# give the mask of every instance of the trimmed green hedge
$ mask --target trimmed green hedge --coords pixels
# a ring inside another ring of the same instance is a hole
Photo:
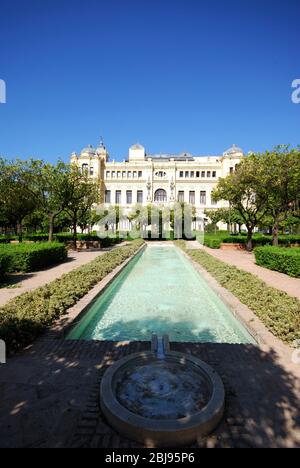
[[[275,271],[281,272],[293,277],[300,278],[300,248],[295,248],[273,247],[257,247],[254,251],[255,256],[257,265],[259,265]]]
[[[0,339],[3,339],[6,343],[8,351],[11,354],[28,345],[44,331],[46,327],[50,325],[63,314],[108,274],[114,269],[135,253],[143,245],[144,241],[139,239],[126,246],[117,248],[98,257],[91,262],[62,276],[62,277],[50,283],[31,292],[25,293],[8,302],[6,305],[0,308]]]
[[[1,248],[0,251],[0,281],[3,279],[5,274],[8,270],[9,266],[9,261],[10,257],[5,252],[1,252]]]
[[[65,261],[67,257],[67,252],[66,247],[62,244],[54,242],[55,243],[37,243],[29,244],[25,243],[0,245],[0,255],[4,255],[6,259],[6,264],[5,268],[6,272],[28,272],[40,269],[50,265]]]
[[[187,250],[184,241],[177,241],[176,244],[185,251],[195,261],[205,268],[223,287],[227,289],[239,299],[244,304],[250,308],[273,334],[288,344],[292,344],[295,340],[300,339],[300,301],[279,290],[268,286],[256,276],[220,261],[201,249],[197,250]]]
[[[205,246],[214,249],[220,249],[222,242],[222,240],[220,239],[205,239],[204,237],[204,242],[203,242]]]
[[[247,234],[243,233],[239,235],[227,235],[216,233],[218,234],[205,233],[204,239],[205,239],[204,243],[208,248],[212,240],[214,241],[217,240],[220,242],[220,246],[218,247],[217,241],[212,243],[216,246],[210,248],[221,248],[220,247],[222,243],[231,244],[235,243],[240,244],[246,244],[247,240]],[[279,236],[279,245],[285,246],[298,245],[300,246],[300,235],[286,235],[284,236]],[[272,237],[267,235],[257,234],[253,234],[253,246],[263,246],[272,244]]]

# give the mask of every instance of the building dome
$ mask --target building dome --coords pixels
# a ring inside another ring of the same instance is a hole
[[[232,155],[238,153],[242,153],[243,155],[243,150],[235,145],[234,143],[231,148],[230,148],[226,151],[225,151],[224,155]]]
[[[96,153],[96,149],[91,145],[88,145],[88,146],[84,148],[81,152],[81,154],[86,153],[94,155]]]
[[[144,150],[144,148],[141,144],[137,143],[137,144],[132,145],[130,149],[135,150]]]

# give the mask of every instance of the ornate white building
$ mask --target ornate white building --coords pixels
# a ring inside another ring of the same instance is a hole
[[[122,162],[110,161],[108,153],[102,141],[97,148],[90,146],[83,149],[80,154],[73,153],[70,161],[80,166],[83,170],[87,170],[91,177],[101,181],[101,195],[102,203],[109,205],[119,205],[129,210],[136,204],[171,204],[176,201],[189,203],[195,206],[198,215],[202,216],[205,209],[212,209],[227,206],[225,202],[214,203],[211,198],[211,193],[220,177],[224,177],[231,173],[244,156],[243,150],[234,145],[220,156],[194,156],[188,153],[182,153],[177,155],[169,154],[148,154],[142,145],[136,144],[130,148],[128,158]]]

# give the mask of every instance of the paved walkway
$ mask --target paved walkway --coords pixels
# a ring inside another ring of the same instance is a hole
[[[39,271],[31,273],[10,275],[7,281],[9,287],[3,288],[0,287],[0,307],[11,299],[23,293],[37,288],[51,282],[74,269],[88,263],[100,255],[104,254],[106,250],[88,250],[78,252],[70,251],[69,256],[67,261],[58,265]]]
[[[283,291],[290,295],[300,299],[300,279],[290,277],[284,274],[264,268],[255,264],[255,259],[254,254],[244,251],[213,249],[203,247],[204,250],[216,258],[222,261],[235,266],[241,269],[251,273],[257,276],[270,286]]]
[[[112,363],[129,353],[150,349],[150,343],[142,342],[127,343],[87,341],[69,341],[50,339],[45,337],[37,342],[23,355],[10,359],[6,365],[0,366],[0,447],[75,447],[124,448],[136,447],[138,445],[117,434],[104,419],[99,406],[99,385],[104,372]],[[300,365],[298,375],[282,365],[274,351],[267,351],[253,345],[176,343],[170,346],[173,350],[190,353],[214,366],[222,378],[226,392],[226,406],[224,419],[213,435],[199,440],[192,447],[300,447]]]

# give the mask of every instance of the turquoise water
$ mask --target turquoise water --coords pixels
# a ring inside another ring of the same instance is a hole
[[[253,339],[243,326],[234,317],[230,311],[191,264],[175,246],[150,245],[130,263],[99,298],[95,301],[79,323],[73,329],[67,338],[72,339],[99,340],[149,340],[153,332],[159,335],[168,334],[171,341],[184,342],[248,343],[254,343]]]

